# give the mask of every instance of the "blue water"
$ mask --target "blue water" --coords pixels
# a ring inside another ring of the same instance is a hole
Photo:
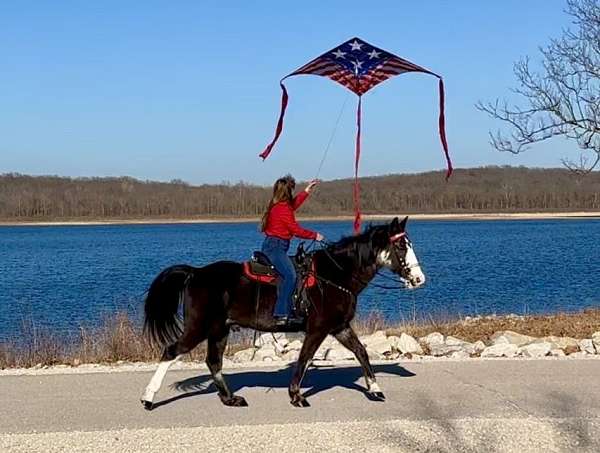
[[[260,247],[261,237],[254,224],[202,224],[194,225],[64,226],[54,227],[0,227],[0,339],[6,339],[18,334],[24,320],[33,319],[37,327],[66,334],[76,332],[81,325],[94,326],[107,314],[126,309],[139,321],[142,313],[142,295],[156,274],[165,267],[177,263],[188,263],[199,266],[220,259],[245,260],[252,250]],[[390,320],[420,318],[442,314],[469,315],[496,313],[546,313],[600,305],[600,220],[564,220],[512,221],[413,221],[409,223],[409,233],[428,280],[426,286],[417,290],[387,291],[369,288],[359,299],[359,312],[363,314],[376,310]],[[307,226],[322,232],[330,241],[349,232],[349,222],[306,222]]]

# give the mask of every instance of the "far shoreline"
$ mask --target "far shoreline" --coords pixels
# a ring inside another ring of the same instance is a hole
[[[172,218],[117,219],[79,220],[35,221],[0,221],[0,227],[33,226],[91,226],[114,225],[149,225],[172,224],[197,224],[256,223],[260,221],[258,217],[205,217],[201,218],[186,218],[182,219]],[[600,219],[600,211],[579,211],[575,212],[534,212],[512,213],[455,213],[433,214],[408,214],[409,218],[415,220],[427,220],[438,221],[442,220],[461,221],[525,220],[592,219]],[[308,222],[315,221],[329,222],[342,221],[353,221],[354,217],[347,215],[337,216],[298,216],[299,220]],[[364,215],[362,218],[364,222],[386,220],[398,216],[403,216],[407,214],[391,214]]]

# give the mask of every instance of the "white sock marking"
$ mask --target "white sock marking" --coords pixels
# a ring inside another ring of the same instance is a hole
[[[170,361],[166,361],[159,363],[158,367],[156,371],[145,390],[142,396],[142,401],[153,402],[154,396],[159,390],[166,374],[171,365],[178,360],[182,356],[177,356],[176,358]]]

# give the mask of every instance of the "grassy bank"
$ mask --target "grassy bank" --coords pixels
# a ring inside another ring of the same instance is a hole
[[[108,364],[123,361],[156,361],[162,351],[150,344],[143,336],[140,327],[125,313],[118,313],[105,319],[101,326],[94,328],[80,328],[79,333],[68,340],[54,333],[37,329],[31,322],[24,325],[20,341],[0,343],[0,369],[48,366],[60,364],[75,366],[85,363],[99,363]],[[369,334],[377,330],[386,330],[389,335],[398,335],[403,332],[415,337],[421,337],[433,332],[438,332],[472,342],[479,340],[489,343],[491,337],[496,331],[509,330],[536,337],[552,336],[581,338],[588,338],[595,332],[600,331],[600,308],[574,313],[564,313],[542,316],[493,316],[445,320],[434,319],[393,324],[386,323],[382,317],[375,315],[355,321],[355,327],[360,335]],[[226,352],[229,356],[252,345],[253,331],[243,330],[232,335]],[[189,360],[204,360],[205,346],[200,346],[187,356]]]

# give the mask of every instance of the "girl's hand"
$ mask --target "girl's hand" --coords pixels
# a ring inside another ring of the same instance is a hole
[[[325,240],[324,236],[322,234],[318,233],[317,233],[316,237],[316,241],[321,242]]]
[[[314,189],[316,185],[320,183],[320,181],[321,180],[315,179],[311,181],[305,189],[306,192],[310,194]]]

